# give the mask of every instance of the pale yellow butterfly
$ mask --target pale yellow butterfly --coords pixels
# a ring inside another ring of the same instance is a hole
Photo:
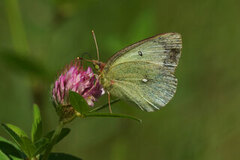
[[[99,72],[100,81],[105,90],[109,93],[109,97],[110,99],[110,94],[119,98],[134,102],[143,110],[151,112],[161,107],[166,105],[172,98],[176,92],[177,84],[177,79],[174,75],[175,70],[177,66],[181,55],[182,43],[182,39],[180,33],[166,33],[164,34],[160,34],[146,39],[133,44],[121,50],[115,54],[108,60],[106,64],[98,61],[93,60],[95,67]],[[98,53],[98,49],[95,36],[93,31],[93,33]],[[99,60],[99,53],[98,58]]]

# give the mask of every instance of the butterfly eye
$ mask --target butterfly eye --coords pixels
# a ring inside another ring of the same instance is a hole
[[[99,70],[100,66],[99,68],[99,65],[96,65],[94,66],[96,70]]]

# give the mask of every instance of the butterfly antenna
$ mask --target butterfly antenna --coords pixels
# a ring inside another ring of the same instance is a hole
[[[80,60],[89,62],[93,63],[93,60],[86,59],[81,57],[77,57],[77,60]]]
[[[97,59],[99,62],[100,57],[99,59],[99,51],[97,42],[96,37],[93,29],[92,32],[92,33],[94,40],[97,52]]]

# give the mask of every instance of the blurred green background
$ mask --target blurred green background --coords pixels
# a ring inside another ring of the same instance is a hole
[[[178,32],[182,34],[183,40],[183,48],[179,66],[176,72],[179,81],[177,93],[171,102],[164,108],[159,111],[152,113],[143,112],[132,104],[124,102],[112,106],[114,112],[132,114],[144,120],[142,125],[130,120],[101,118],[77,119],[67,126],[73,129],[69,136],[56,146],[55,151],[73,154],[87,160],[103,159],[108,160],[139,160],[152,159],[175,160],[240,160],[240,73],[239,60],[240,56],[240,1],[234,0],[203,0],[199,1],[183,0],[171,0],[167,1],[159,0],[152,1],[140,0],[123,0],[119,1],[105,0],[0,0],[0,122],[11,123],[19,126],[29,133],[31,128],[32,114],[32,104],[36,103],[40,105],[44,123],[44,132],[54,129],[57,123],[57,117],[50,100],[50,86],[65,65],[78,56],[83,56],[90,59],[96,59],[96,52],[91,30],[95,29],[100,51],[100,58],[104,62],[117,51],[132,43],[159,33],[172,32]],[[98,104],[106,103],[108,98],[102,97]],[[0,128],[1,136],[8,137]]]

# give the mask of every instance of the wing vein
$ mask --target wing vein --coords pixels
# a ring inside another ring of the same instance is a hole
[[[163,68],[162,65],[164,63],[155,63],[148,61],[142,61],[138,60],[140,61],[134,60],[136,61],[127,61],[119,63],[115,65],[112,65],[109,69],[109,70],[112,69],[117,66],[120,65],[128,63],[137,63],[142,62],[155,65],[160,66],[162,68]]]

